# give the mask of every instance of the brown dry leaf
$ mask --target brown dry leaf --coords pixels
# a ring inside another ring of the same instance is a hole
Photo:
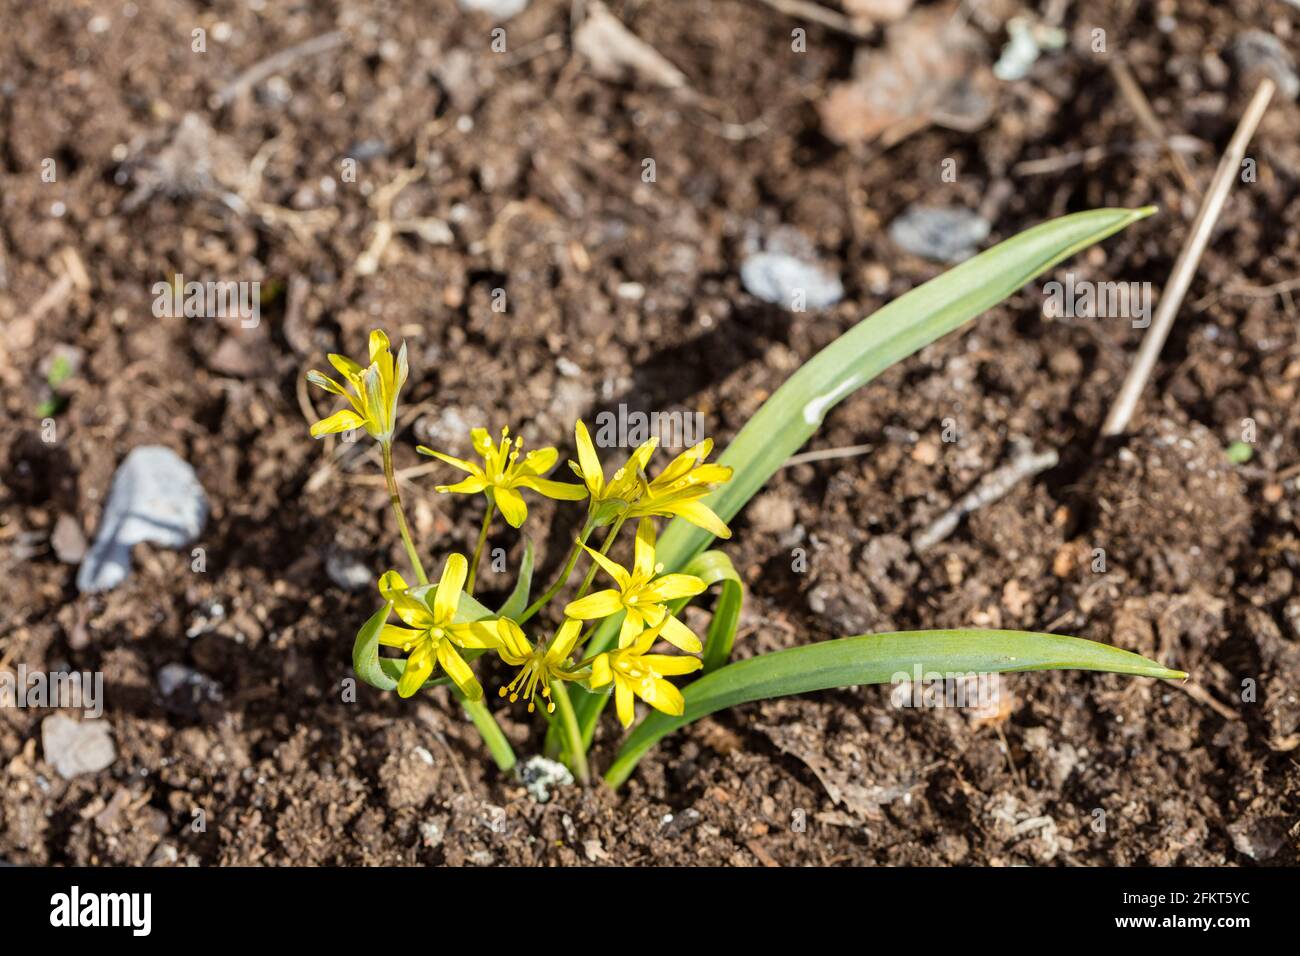
[[[954,7],[918,10],[886,30],[884,47],[859,49],[852,80],[834,85],[819,107],[824,132],[832,139],[844,145],[869,143],[881,138],[888,146],[933,123],[968,133],[982,126],[993,112],[995,79],[987,63],[981,37],[963,20],[954,17]]]
[[[687,86],[687,77],[652,46],[639,38],[626,27],[600,2],[590,4],[586,18],[575,32],[573,39],[574,49],[588,61],[594,74],[604,80],[626,82],[640,79],[646,83],[668,89],[681,89]]]
[[[828,752],[828,740],[815,729],[798,722],[779,725],[759,725],[755,728],[767,736],[780,751],[798,759],[812,771],[833,803],[842,807],[860,821],[878,821],[883,819],[883,808],[894,801],[906,797],[911,787],[902,783],[889,786],[863,784],[861,766],[844,767],[843,754],[838,759]]]

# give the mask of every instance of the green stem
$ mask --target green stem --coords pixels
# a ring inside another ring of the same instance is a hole
[[[567,582],[578,560],[583,546],[593,530],[592,524],[588,521],[577,539],[570,553],[562,570],[550,587],[524,611],[518,622],[522,624],[531,618],[557,594]]]
[[[552,680],[551,685],[552,697],[556,703],[564,736],[567,738],[567,751],[570,765],[580,783],[584,785],[590,784],[590,775],[582,736],[572,704],[563,682],[559,680]]]
[[[486,744],[500,770],[504,772],[511,770],[515,766],[517,759],[509,742],[483,699],[476,701],[469,701],[458,688],[452,688]]]
[[[495,512],[495,502],[489,499],[469,570],[466,587],[466,591],[471,597],[474,593],[477,571],[489,531],[490,525]]]
[[[544,753],[553,758],[559,751],[562,740],[557,728],[552,727],[545,738]],[[607,554],[625,521],[623,516],[615,521],[600,548],[600,554]],[[593,581],[597,565],[593,561],[574,600],[580,599],[586,592]],[[591,636],[596,626],[602,623],[598,621],[591,624],[576,646],[584,646]],[[580,734],[579,741],[583,748],[589,745],[594,735],[594,722],[588,733]]]
[[[457,697],[461,702],[501,770],[508,771],[516,764],[516,757],[507,739],[483,700],[471,702],[458,689],[453,688]],[[407,555],[421,585],[429,584],[428,578],[412,539],[401,502],[393,467],[391,445],[382,442],[384,471],[390,498]]]
[[[396,518],[400,534],[409,560],[420,584],[425,585],[429,583],[428,578],[411,536],[401,501],[393,466],[391,443],[381,442],[383,457],[383,467],[391,504]]]

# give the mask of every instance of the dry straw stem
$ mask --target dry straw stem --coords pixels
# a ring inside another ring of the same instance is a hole
[[[1221,160],[1192,225],[1191,231],[1176,261],[1150,327],[1102,429],[1102,436],[1115,436],[1126,430],[1164,344],[1231,188],[1238,175],[1247,145],[1262,118],[1276,87],[1271,79],[1265,78],[1261,82],[1250,102]]]

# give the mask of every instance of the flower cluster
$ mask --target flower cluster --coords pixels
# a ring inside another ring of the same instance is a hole
[[[553,715],[565,684],[574,682],[593,692],[613,692],[618,717],[626,728],[633,722],[635,697],[666,714],[683,714],[683,694],[664,678],[700,670],[701,639],[676,615],[683,603],[706,590],[705,581],[685,573],[666,573],[656,558],[655,519],[679,517],[719,537],[730,537],[729,528],[702,500],[733,475],[730,467],[706,462],[713,445],[708,439],[679,454],[655,477],[646,474],[658,440],[645,441],[608,479],[585,423],[575,423],[576,458],[568,463],[580,484],[551,479],[559,454],[553,446],[524,452],[522,439],[503,427],[496,441],[486,428],[473,428],[469,438],[478,462],[421,446],[416,450],[458,470],[464,477],[435,489],[444,494],[483,495],[485,503],[484,521],[473,556],[451,553],[436,584],[429,584],[402,511],[391,459],[398,395],[408,376],[406,345],[393,358],[387,337],[377,330],[370,337],[370,364],[365,368],[341,355],[328,356],[351,390],[317,371],[308,372],[309,382],[348,399],[350,406],[311,426],[313,437],[362,427],[384,446],[384,467],[403,542],[420,583],[411,586],[395,569],[384,573],[377,585],[387,609],[400,623],[384,623],[377,641],[406,655],[395,689],[403,699],[445,676],[470,702],[481,701],[484,692],[470,664],[478,656],[491,652],[516,672],[498,695]],[[587,501],[587,517],[560,574],[541,598],[525,609],[493,615],[472,599],[475,577],[494,514],[498,511],[512,528],[521,528],[528,517],[527,493],[562,501]],[[565,590],[584,555],[590,561],[585,577],[564,604],[557,625],[530,639],[524,625]],[[620,617],[617,646],[590,654],[583,650],[600,621]],[[636,524],[630,569],[610,558],[611,549],[626,523]],[[650,653],[660,640],[683,653]],[[592,591],[598,571],[614,586]],[[599,550],[587,542],[604,529]]]

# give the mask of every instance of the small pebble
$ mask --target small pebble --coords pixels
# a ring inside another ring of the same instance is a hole
[[[87,541],[79,523],[70,515],[60,513],[49,541],[59,562],[72,565],[79,564],[84,557],[87,549]]]
[[[974,211],[958,207],[935,207],[911,206],[889,225],[889,236],[894,243],[909,253],[937,262],[955,264],[969,258],[977,252],[980,244],[989,236],[991,229],[990,223]]]
[[[78,721],[58,713],[45,718],[41,723],[42,745],[45,759],[63,779],[71,779],[81,774],[94,773],[109,767],[117,757],[107,721],[99,719]]]
[[[1237,35],[1232,44],[1231,53],[1237,68],[1254,83],[1253,74],[1261,74],[1269,76],[1277,83],[1280,95],[1287,99],[1295,99],[1300,91],[1300,78],[1296,72],[1295,61],[1279,39],[1271,33],[1260,30],[1249,30]]]
[[[839,302],[845,292],[840,279],[821,265],[801,259],[781,251],[764,251],[750,254],[741,265],[740,276],[745,289],[757,298],[792,311],[814,310],[826,308]]]
[[[512,18],[522,12],[528,5],[528,0],[459,0],[459,7],[466,12],[483,13],[497,20],[504,20]]]
[[[562,764],[538,755],[530,758],[519,766],[519,777],[528,793],[537,803],[545,803],[549,801],[554,788],[572,785],[574,781],[572,773]]]
[[[326,571],[332,582],[342,589],[352,591],[363,591],[373,586],[376,578],[368,567],[362,562],[357,554],[349,551],[331,550],[326,559]]]

